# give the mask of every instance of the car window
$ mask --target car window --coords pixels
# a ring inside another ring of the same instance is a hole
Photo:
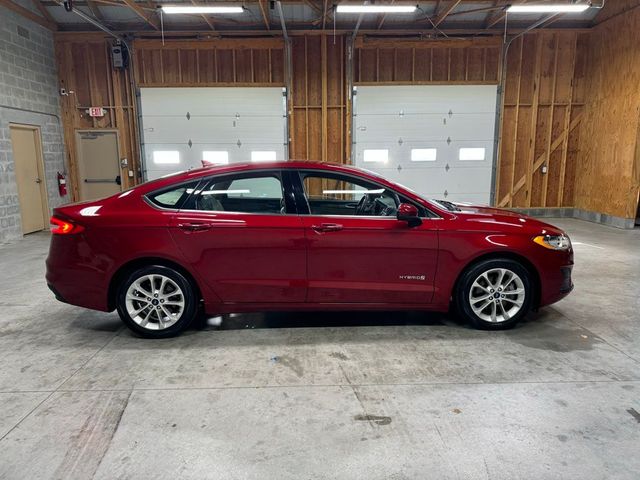
[[[157,206],[164,208],[180,208],[194,190],[198,182],[192,182],[167,188],[148,194],[147,197],[151,202]]]
[[[316,215],[330,215],[395,217],[399,203],[399,199],[395,192],[373,183],[341,174],[313,172],[302,172],[301,177],[309,207],[310,213]]]
[[[195,193],[192,209],[207,211],[218,211],[248,213],[279,214],[285,214],[286,210],[283,195],[282,181],[279,175],[270,173],[263,173],[258,175],[230,175],[213,178]]]

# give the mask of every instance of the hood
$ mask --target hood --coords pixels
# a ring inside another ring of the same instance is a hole
[[[511,227],[520,231],[529,231],[535,234],[548,234],[557,235],[565,233],[559,228],[530,216],[518,212],[485,206],[479,205],[455,204],[458,210],[452,213],[462,220],[472,223],[478,226],[482,224],[485,228],[490,229],[494,226],[500,229]]]

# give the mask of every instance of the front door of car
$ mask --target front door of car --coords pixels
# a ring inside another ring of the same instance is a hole
[[[174,238],[186,261],[193,265],[198,274],[224,303],[287,303],[304,302],[306,294],[306,246],[301,218],[296,214],[293,197],[285,195],[284,183],[287,172],[263,171],[215,176],[200,183],[187,202],[175,216],[171,230]]]
[[[394,192],[359,177],[323,171],[301,171],[297,187],[299,196],[303,192],[310,213],[302,216],[308,244],[308,302],[330,303],[403,304],[428,304],[433,296],[438,250],[437,219],[424,217],[421,225],[410,228],[406,222],[396,219],[396,208],[403,199]]]

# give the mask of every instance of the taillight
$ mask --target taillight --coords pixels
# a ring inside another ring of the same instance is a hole
[[[67,221],[61,219],[54,216],[50,219],[51,226],[51,230],[52,234],[64,235],[69,234],[74,234],[82,232],[85,228],[83,226]]]

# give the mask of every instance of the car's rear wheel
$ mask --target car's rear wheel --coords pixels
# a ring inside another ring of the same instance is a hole
[[[117,310],[124,323],[132,330],[142,336],[152,338],[164,338],[176,335],[190,325],[197,313],[197,301],[192,284],[180,272],[164,266],[154,265],[140,268],[132,272],[120,286],[117,297]]]
[[[488,259],[480,262],[472,266],[464,272],[458,284],[455,294],[456,310],[464,319],[477,328],[496,330],[511,328],[519,322],[531,308],[533,297],[533,286],[530,273],[526,268],[516,261],[509,259]]]

